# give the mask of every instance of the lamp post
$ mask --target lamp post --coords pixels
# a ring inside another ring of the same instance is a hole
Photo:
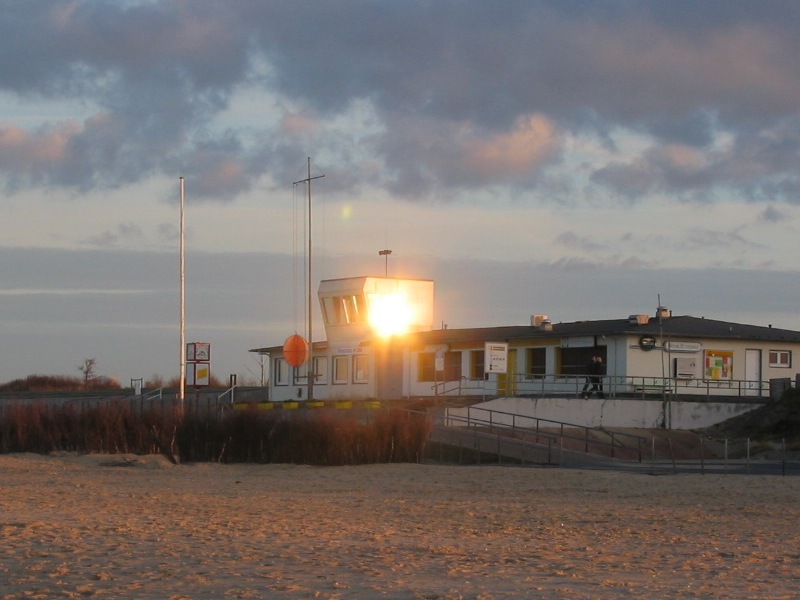
[[[378,255],[381,256],[385,257],[385,276],[388,277],[388,257],[392,254],[392,250],[388,249],[384,249],[379,251],[378,250]]]

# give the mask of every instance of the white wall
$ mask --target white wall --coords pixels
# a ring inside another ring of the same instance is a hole
[[[466,408],[448,409],[448,415],[484,419],[488,418],[488,410],[517,415],[513,422],[520,427],[536,426],[523,417],[540,418],[583,426],[598,427],[658,428],[663,424],[665,407],[661,400],[610,399],[546,398],[533,399],[527,398],[500,398]],[[670,405],[671,429],[696,429],[710,426],[757,408],[761,404],[741,403],[671,401]],[[493,423],[511,424],[512,416],[492,413]],[[540,427],[547,427],[546,423],[540,423]]]

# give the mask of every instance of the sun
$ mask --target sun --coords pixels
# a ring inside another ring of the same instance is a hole
[[[375,332],[381,336],[389,336],[408,332],[412,322],[412,310],[405,297],[399,294],[369,294],[369,322]]]

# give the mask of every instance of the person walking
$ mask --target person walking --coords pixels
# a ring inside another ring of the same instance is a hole
[[[590,386],[593,382],[593,376],[596,371],[596,367],[598,356],[592,356],[591,359],[586,368],[586,374],[585,383],[582,390],[582,394],[584,399],[588,399],[589,395],[588,391],[589,391]]]
[[[592,391],[597,393],[597,397],[604,400],[603,378],[605,371],[602,358],[601,356],[595,356],[594,372],[594,376],[592,379]]]

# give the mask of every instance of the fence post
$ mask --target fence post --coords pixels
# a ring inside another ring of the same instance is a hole
[[[728,460],[728,440],[729,439],[725,438],[724,443],[724,468],[723,472],[727,474]]]
[[[782,475],[785,476],[786,474],[786,441],[784,437],[782,440]]]
[[[748,472],[750,471],[750,437],[746,438],[746,467]]]
[[[655,444],[655,436],[652,436],[651,441],[651,458],[652,470],[652,474],[655,474],[655,461],[656,457]]]
[[[704,444],[703,439],[704,438],[700,437],[700,448],[701,470],[701,474],[704,474]]]

